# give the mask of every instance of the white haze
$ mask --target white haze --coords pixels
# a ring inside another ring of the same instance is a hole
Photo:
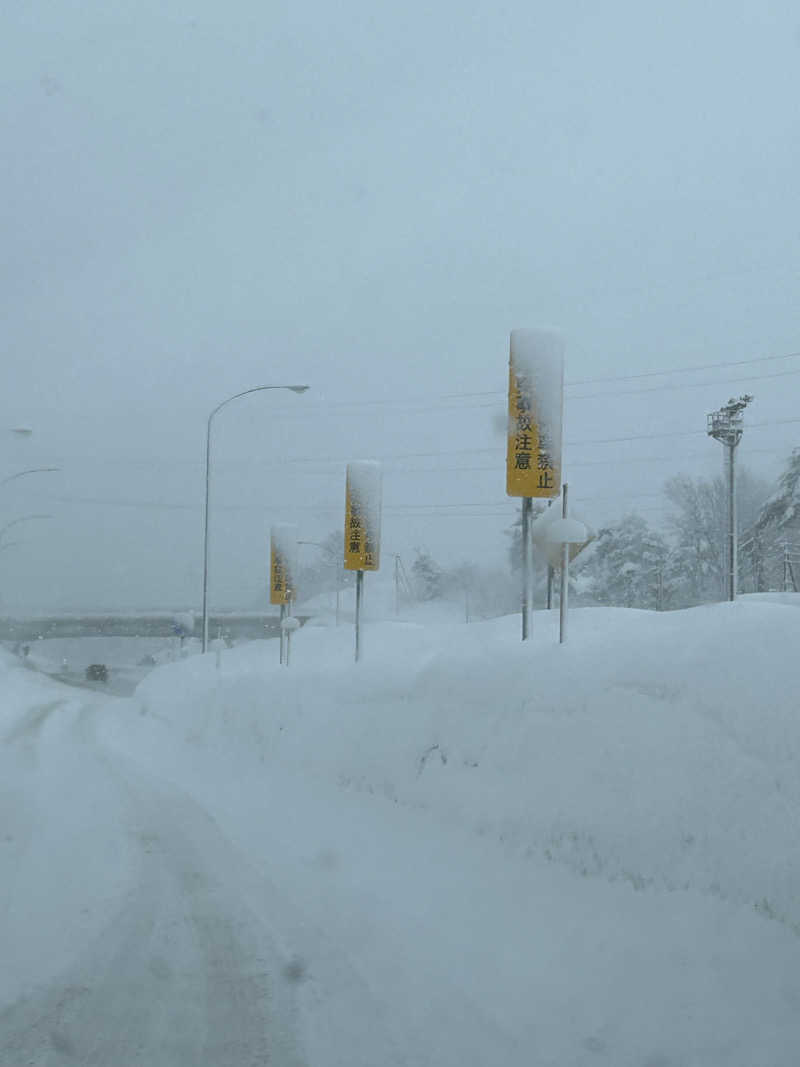
[[[422,545],[442,559],[502,559],[515,504],[504,496],[504,444],[494,426],[504,411],[509,330],[553,324],[566,341],[565,471],[575,509],[595,526],[634,507],[654,523],[664,519],[663,479],[675,473],[716,474],[722,450],[705,436],[705,414],[742,391],[754,393],[740,461],[772,478],[800,434],[796,400],[800,357],[603,383],[581,381],[800,352],[800,201],[800,13],[790,1],[647,4],[531,3],[276,5],[32,0],[5,8],[0,36],[3,237],[0,479],[37,465],[61,467],[0,486],[0,526],[29,513],[53,515],[19,526],[20,544],[0,554],[0,610],[200,606],[205,417],[224,397],[258,384],[310,384],[307,394],[266,393],[235,402],[216,417],[212,515],[212,605],[252,606],[266,596],[268,531],[272,522],[297,522],[301,539],[320,540],[343,523],[345,464],[361,454],[384,461],[383,555]],[[21,424],[34,429],[27,439],[8,432]]]

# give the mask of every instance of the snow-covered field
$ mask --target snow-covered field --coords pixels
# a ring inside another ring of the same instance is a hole
[[[364,634],[364,661],[352,663],[352,628],[308,624],[294,636],[291,668],[278,667],[276,642],[255,643],[207,656],[155,668],[128,701],[65,689],[3,658],[0,672],[0,1063],[160,1064],[453,1065],[614,1065],[618,1067],[786,1067],[800,1062],[800,706],[795,655],[800,643],[799,597],[774,595],[666,614],[595,608],[572,613],[569,644],[558,647],[554,617],[535,615],[533,641],[522,646],[516,616],[465,626],[434,611],[406,621],[371,621]]]

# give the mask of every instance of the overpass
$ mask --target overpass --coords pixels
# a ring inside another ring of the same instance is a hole
[[[128,637],[175,637],[175,613],[167,612],[148,613],[131,613],[65,614],[24,618],[0,618],[0,640],[12,642],[59,638],[75,638],[105,636]],[[223,636],[235,639],[273,638],[279,636],[279,615],[247,611],[246,613],[213,613],[209,618],[209,634],[214,639],[221,629]],[[200,622],[198,617],[194,634],[199,636]],[[298,619],[302,626],[308,616],[300,615]]]

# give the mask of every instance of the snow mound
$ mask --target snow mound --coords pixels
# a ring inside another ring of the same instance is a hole
[[[306,1004],[311,1062],[329,1064],[330,1033],[349,1019],[355,1035],[362,1024],[326,992],[339,981],[324,963],[344,951],[396,1033],[396,1059],[351,1041],[352,1063],[403,1062],[432,1065],[558,1063],[701,1064],[705,1067],[791,1067],[800,1044],[795,988],[800,959],[800,855],[796,849],[800,744],[794,659],[800,638],[800,614],[762,597],[668,613],[598,608],[573,611],[570,644],[558,647],[555,618],[535,613],[532,642],[521,644],[517,616],[471,625],[436,622],[374,622],[364,629],[364,661],[353,664],[351,627],[306,627],[297,633],[292,668],[279,668],[275,642],[259,642],[225,652],[219,672],[210,656],[155,669],[137,690],[138,711],[104,719],[112,742],[198,797],[228,834],[301,911],[316,979]]]

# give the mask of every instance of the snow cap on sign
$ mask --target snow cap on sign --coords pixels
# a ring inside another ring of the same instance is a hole
[[[582,544],[589,540],[589,530],[585,524],[576,518],[559,518],[547,526],[546,533],[546,539],[552,543]]]
[[[271,542],[275,551],[281,558],[287,573],[287,580],[293,589],[297,569],[296,565],[297,559],[297,526],[293,524],[282,523],[273,525],[271,529]]]
[[[347,473],[351,493],[366,517],[371,535],[377,542],[380,538],[382,495],[382,464],[377,460],[357,460],[348,464]]]
[[[560,461],[562,440],[564,341],[560,334],[552,330],[524,328],[511,330],[510,341],[511,358],[516,373],[529,378],[533,385],[534,414],[537,424],[548,432],[552,445],[552,452]]]
[[[556,506],[548,508],[533,520],[530,526],[530,530],[531,536],[534,541],[546,539],[548,527],[555,521],[561,517],[560,509]]]
[[[271,526],[271,535],[272,543],[278,552],[280,552],[287,560],[293,559],[297,551],[297,527],[295,524],[282,523]]]

